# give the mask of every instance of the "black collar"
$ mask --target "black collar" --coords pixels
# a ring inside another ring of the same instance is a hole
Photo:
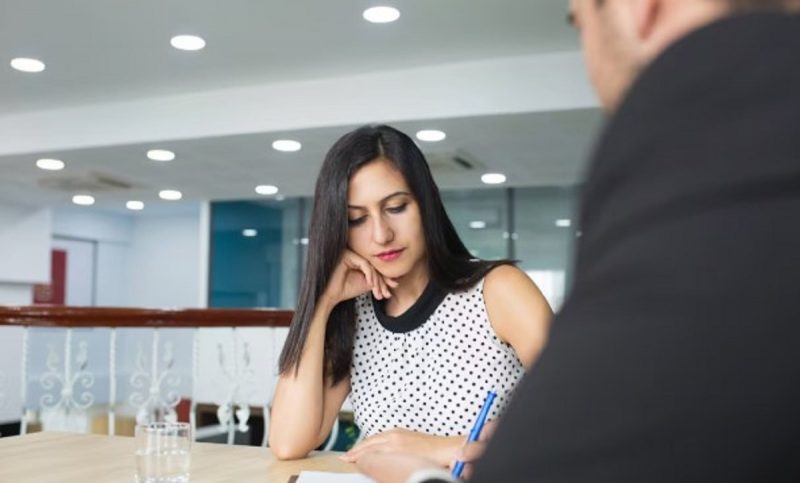
[[[372,296],[373,307],[378,320],[383,327],[387,330],[394,333],[404,333],[412,331],[423,325],[432,314],[447,295],[447,291],[431,279],[423,292],[410,308],[400,315],[395,317],[385,314],[385,300],[377,300]]]

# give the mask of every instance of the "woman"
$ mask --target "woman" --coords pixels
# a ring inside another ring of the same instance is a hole
[[[301,458],[324,441],[346,397],[350,394],[356,423],[367,436],[343,457],[352,462],[370,450],[400,451],[427,455],[446,467],[462,445],[488,389],[499,393],[491,417],[500,416],[515,385],[544,345],[552,311],[532,281],[509,261],[474,260],[458,236],[447,215],[423,154],[408,136],[388,126],[365,126],[341,137],[328,152],[317,181],[310,229],[308,259],[298,307],[280,359],[280,376],[273,403],[269,442],[278,459]]]

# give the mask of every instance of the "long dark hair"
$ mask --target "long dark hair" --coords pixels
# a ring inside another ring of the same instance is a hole
[[[441,286],[451,291],[463,290],[473,285],[495,266],[512,262],[508,260],[487,261],[474,259],[459,237],[445,210],[438,190],[423,154],[411,138],[394,128],[384,125],[361,127],[341,137],[327,153],[316,183],[313,211],[310,222],[308,256],[297,308],[280,359],[280,372],[285,373],[298,367],[315,308],[348,242],[347,196],[349,180],[359,168],[379,158],[388,160],[401,172],[420,208],[430,278]],[[330,315],[326,329],[324,349],[325,373],[335,385],[350,373],[356,316],[355,302],[351,299],[337,304]]]

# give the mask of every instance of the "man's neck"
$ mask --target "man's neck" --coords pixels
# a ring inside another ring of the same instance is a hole
[[[677,0],[672,3],[667,3],[660,13],[657,21],[653,26],[652,31],[641,47],[638,64],[642,67],[651,62],[672,44],[694,31],[731,14],[731,10],[724,1]]]

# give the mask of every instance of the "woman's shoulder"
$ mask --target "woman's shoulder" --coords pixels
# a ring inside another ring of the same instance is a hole
[[[464,288],[448,291],[451,296],[462,297],[470,297],[482,294],[484,300],[488,306],[489,300],[500,299],[508,299],[508,295],[529,292],[531,288],[535,288],[534,284],[527,274],[511,263],[503,263],[490,268],[483,276],[470,285]]]
[[[484,292],[498,293],[502,293],[508,290],[517,290],[520,286],[524,287],[534,285],[529,276],[515,265],[509,263],[495,266],[488,271],[482,280]]]
[[[508,341],[513,339],[513,334],[520,330],[520,326],[530,323],[528,319],[542,313],[542,317],[548,317],[551,312],[546,300],[539,289],[530,277],[520,269],[512,265],[503,265],[495,268],[486,275],[483,294],[487,312],[491,323],[501,340]]]

